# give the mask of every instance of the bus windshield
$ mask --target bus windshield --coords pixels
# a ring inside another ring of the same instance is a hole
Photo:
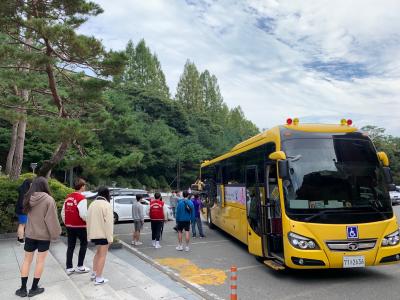
[[[391,218],[393,214],[389,195],[381,168],[374,147],[369,139],[346,138],[342,136],[331,136],[327,138],[311,138],[291,139],[283,142],[283,147],[289,162],[289,179],[283,181],[285,200],[285,209],[290,218],[306,222],[323,223],[336,223],[341,224],[363,222],[372,222]]]

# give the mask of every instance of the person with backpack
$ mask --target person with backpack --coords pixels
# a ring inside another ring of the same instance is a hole
[[[179,251],[183,251],[183,246],[182,242],[183,234],[183,230],[185,230],[185,242],[186,240],[185,252],[190,250],[189,246],[190,238],[190,225],[195,219],[195,214],[193,202],[188,199],[189,194],[186,190],[183,193],[183,199],[179,199],[176,210],[176,218],[178,234],[178,245],[175,249]]]
[[[200,211],[202,204],[198,193],[195,193],[193,199],[191,199],[192,202],[194,207],[195,219],[192,223],[192,237],[195,238],[196,238],[196,223],[198,228],[200,238],[204,238],[205,237],[203,233],[202,223],[200,213]]]
[[[144,222],[144,216],[143,207],[141,203],[140,202],[142,198],[142,195],[138,194],[137,196],[136,194],[136,202],[135,200],[132,206],[132,216],[134,223],[134,228],[133,239],[131,244],[135,246],[142,245],[142,242],[138,241],[140,240],[140,230],[142,229]]]
[[[18,188],[18,199],[15,208],[15,212],[18,218],[17,240],[18,245],[24,245],[25,226],[27,222],[27,216],[23,211],[23,203],[25,195],[28,191],[31,185],[32,181],[31,179],[25,179],[23,183]]]
[[[16,290],[15,295],[22,297],[31,297],[43,293],[45,289],[38,285],[45,266],[45,262],[50,245],[50,241],[58,239],[61,233],[61,227],[58,218],[57,210],[55,201],[51,195],[47,179],[41,176],[37,176],[33,181],[29,190],[24,197],[23,206],[25,212],[28,218],[25,231],[25,240],[24,249],[25,253],[23,262],[21,268],[21,285],[20,289]],[[37,250],[36,264],[33,276],[34,276],[31,289],[27,293],[27,282],[30,269],[36,250]]]
[[[160,192],[156,192],[154,196],[155,199],[150,201],[150,211],[149,213],[151,222],[152,240],[152,244],[156,249],[161,248],[160,242],[161,234],[161,233],[164,223],[165,220],[166,222],[168,217],[167,213],[167,209],[162,200]]]
[[[74,185],[75,192],[68,194],[62,208],[61,215],[63,221],[66,227],[68,239],[68,246],[66,256],[66,271],[67,275],[71,275],[73,273],[86,273],[90,271],[90,269],[83,265],[85,257],[88,243],[87,238],[86,220],[87,216],[87,200],[82,193],[86,190],[86,180],[79,178]],[[77,238],[80,242],[80,246],[78,258],[78,263],[76,268],[73,268],[73,255]]]

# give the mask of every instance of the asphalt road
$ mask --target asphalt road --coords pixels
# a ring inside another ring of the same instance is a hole
[[[229,299],[229,271],[232,264],[236,264],[238,268],[238,299],[319,299],[329,300],[334,299],[396,299],[400,299],[400,291],[398,287],[400,280],[400,265],[383,266],[358,269],[336,270],[287,270],[279,272],[270,269],[259,262],[247,252],[246,246],[231,237],[220,230],[211,230],[203,223],[206,239],[191,239],[191,250],[187,252],[180,252],[175,249],[177,242],[177,236],[173,228],[174,222],[170,221],[165,226],[160,249],[154,249],[151,245],[151,238],[150,223],[146,221],[142,235],[143,245],[135,247],[140,251],[162,264],[176,271],[184,279],[198,284],[222,298]],[[116,225],[115,232],[125,242],[131,242],[132,223],[123,223]],[[400,206],[396,206],[394,211],[400,217]]]

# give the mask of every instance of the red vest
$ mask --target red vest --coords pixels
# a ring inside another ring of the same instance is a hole
[[[152,220],[164,220],[164,214],[163,210],[164,202],[160,200],[151,200],[150,205],[150,213],[149,213],[151,221]]]
[[[81,194],[77,192],[72,192],[74,193],[68,194],[66,199],[64,203],[65,219],[65,226],[68,227],[81,228],[85,228],[86,226],[86,222],[80,218],[79,213],[78,207],[77,207],[80,201],[81,201],[86,198]]]

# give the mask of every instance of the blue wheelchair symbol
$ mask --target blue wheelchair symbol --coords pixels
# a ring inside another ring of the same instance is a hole
[[[357,239],[358,237],[358,227],[356,226],[347,226],[347,239]]]

